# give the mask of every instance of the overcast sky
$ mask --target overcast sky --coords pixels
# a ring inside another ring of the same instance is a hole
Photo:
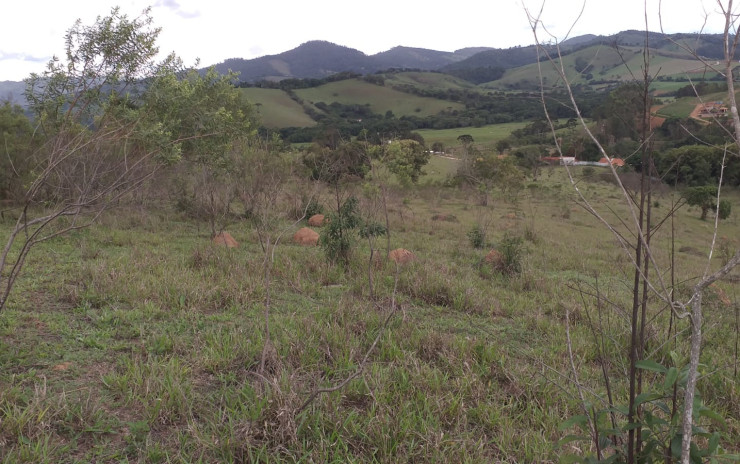
[[[534,40],[523,6],[539,13],[543,0],[458,0],[454,1],[414,0],[204,0],[5,0],[0,8],[3,18],[0,28],[0,80],[22,80],[32,72],[41,72],[52,55],[64,56],[63,36],[77,18],[91,25],[97,16],[109,14],[112,7],[117,5],[131,17],[138,16],[145,7],[151,6],[155,24],[162,28],[159,43],[162,54],[174,51],[190,65],[199,57],[201,66],[215,64],[229,58],[239,57],[248,59],[287,51],[311,40],[324,40],[357,49],[367,54],[374,54],[399,45],[447,51],[480,46],[499,48],[533,44]],[[645,30],[645,0],[588,0],[570,36],[586,34],[608,35],[629,29]],[[722,24],[717,12],[716,0],[662,0],[664,32],[696,32],[702,28],[705,11],[711,16],[704,31],[721,32]],[[545,25],[560,41],[565,38],[584,4],[581,0],[546,0],[542,16]],[[649,30],[658,30],[658,0],[647,0]]]

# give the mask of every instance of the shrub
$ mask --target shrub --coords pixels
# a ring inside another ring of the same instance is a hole
[[[723,199],[724,200],[720,200],[717,213],[718,213],[718,217],[723,220],[728,218],[730,216],[731,212],[731,203],[729,200]]]
[[[519,274],[522,269],[522,257],[524,249],[523,244],[523,239],[518,236],[514,236],[506,234],[499,244],[498,249],[502,256],[502,263],[501,272],[506,275],[512,275]]]
[[[317,214],[323,214],[324,208],[315,198],[311,198],[306,205],[304,203],[305,218],[307,219]]]
[[[349,264],[351,252],[356,242],[356,229],[361,226],[361,220],[358,209],[358,200],[354,197],[349,197],[341,206],[338,212],[330,214],[330,219],[321,236],[320,242],[330,262],[342,261],[345,265]]]
[[[467,232],[467,235],[471,244],[474,248],[479,249],[484,248],[486,244],[486,234],[484,229],[479,225],[475,225],[471,230]]]
[[[537,241],[537,234],[534,227],[534,223],[530,225],[525,225],[524,230],[524,239],[532,243],[536,243]]]

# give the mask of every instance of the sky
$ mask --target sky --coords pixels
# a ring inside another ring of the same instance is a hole
[[[662,30],[658,18],[659,0],[544,0],[511,0],[456,0],[452,2],[423,0],[370,0],[362,2],[347,0],[6,0],[0,9],[4,18],[0,27],[0,80],[20,81],[33,72],[42,72],[53,55],[64,57],[64,35],[77,19],[88,25],[94,23],[96,16],[107,16],[115,5],[130,17],[137,17],[149,5],[155,26],[162,28],[158,42],[162,56],[174,51],[190,66],[200,60],[199,67],[217,64],[229,58],[251,58],[282,53],[311,40],[324,40],[359,50],[369,55],[402,46],[451,51],[467,47],[507,48],[535,43],[525,9],[539,14],[547,31],[538,32],[540,41],[559,40],[585,34],[608,35],[630,29],[645,30],[647,8],[647,29],[654,31]],[[717,7],[717,0],[662,0],[663,32],[697,32],[703,28],[705,32],[720,33],[723,26]],[[705,13],[710,17],[704,24]]]

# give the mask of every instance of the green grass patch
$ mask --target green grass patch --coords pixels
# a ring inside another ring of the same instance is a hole
[[[609,356],[616,373],[624,368],[624,342],[629,338],[622,308],[630,307],[631,257],[594,217],[577,204],[562,167],[547,169],[514,199],[493,193],[484,207],[474,189],[441,187],[438,181],[456,169],[456,161],[434,156],[419,187],[391,186],[387,200],[392,247],[411,250],[417,259],[399,268],[383,259],[370,264],[368,242],[359,240],[346,269],[326,262],[322,249],[292,245],[290,223],[275,225],[289,228],[275,252],[271,286],[270,339],[263,372],[258,372],[265,345],[263,255],[249,221],[236,219],[228,229],[241,246],[229,250],[212,245],[202,225],[167,210],[119,209],[91,228],[54,239],[34,249],[0,322],[0,461],[9,462],[556,462],[569,451],[554,446],[567,433],[558,426],[579,409],[566,355],[565,314],[569,312],[574,351],[582,385],[603,396],[599,356]],[[726,418],[721,445],[735,453],[740,442],[740,401],[735,393],[734,344],[737,330],[734,313],[713,287],[705,298],[705,344],[701,359],[708,367],[699,384],[705,401]],[[711,238],[711,222],[699,220],[696,209],[680,209],[672,226],[659,229],[651,240],[659,263],[671,262],[669,236],[677,235],[676,294],[683,298],[702,267]],[[575,172],[580,192],[626,237],[630,213],[614,186]],[[521,238],[521,269],[509,276],[485,261],[488,253],[511,237]],[[721,246],[710,264],[715,268],[739,246],[740,220],[733,216],[719,224]],[[656,302],[650,326],[651,347],[660,353],[670,314]],[[301,413],[296,412],[315,389],[334,387],[355,373],[378,335],[363,372],[340,389],[320,394]],[[384,224],[384,216],[359,185],[353,188],[364,214]],[[601,354],[594,350],[590,326],[600,318],[610,331]],[[474,249],[466,234],[475,225],[486,228],[486,247]],[[716,285],[737,304],[736,280],[723,280]],[[658,193],[656,215],[668,210],[672,196],[669,191]],[[619,401],[628,385],[617,375],[611,388]],[[321,191],[316,201],[330,206],[333,192]],[[684,336],[670,347],[685,357]],[[11,230],[8,218],[0,220],[0,236]],[[689,327],[687,320],[673,320],[680,334]],[[368,269],[372,269],[374,299],[370,297]],[[740,201],[738,192],[728,191],[730,201]],[[384,256],[385,239],[374,244]]]
[[[474,84],[447,74],[432,72],[411,71],[405,72],[385,74],[385,86],[406,85],[410,85],[424,89],[431,90],[439,90],[460,89],[473,90],[477,88]]]
[[[417,96],[395,90],[387,86],[380,86],[356,79],[350,79],[331,83],[317,87],[305,89],[298,89],[294,92],[306,102],[311,104],[322,102],[329,104],[333,102],[338,102],[343,104],[368,105],[373,112],[382,115],[391,110],[396,117],[407,116],[415,116],[422,117],[434,115],[445,110],[461,110],[465,108],[462,104],[438,99]]]
[[[424,129],[416,131],[423,136],[427,147],[436,142],[442,142],[445,147],[459,147],[461,143],[457,140],[460,135],[471,135],[476,145],[480,145],[488,148],[492,148],[496,142],[509,136],[513,130],[522,128],[528,124],[526,121],[519,123],[514,123],[496,124],[479,127],[472,127],[434,130],[432,129]]]
[[[309,127],[317,124],[304,111],[300,104],[293,100],[284,91],[277,89],[249,88],[240,89],[247,99],[255,105],[263,125],[268,128],[301,127]]]

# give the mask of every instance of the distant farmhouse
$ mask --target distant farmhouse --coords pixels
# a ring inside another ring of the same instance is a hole
[[[698,117],[703,118],[718,116],[723,116],[727,114],[728,108],[724,105],[722,101],[717,101],[715,102],[705,103],[697,106],[697,113]]]
[[[611,158],[611,162],[606,158],[601,158],[598,162],[590,161],[580,161],[573,157],[548,156],[540,158],[543,163],[550,165],[582,166],[599,166],[606,167],[610,165],[610,164],[616,167],[620,167],[625,165],[624,159],[618,158]]]

